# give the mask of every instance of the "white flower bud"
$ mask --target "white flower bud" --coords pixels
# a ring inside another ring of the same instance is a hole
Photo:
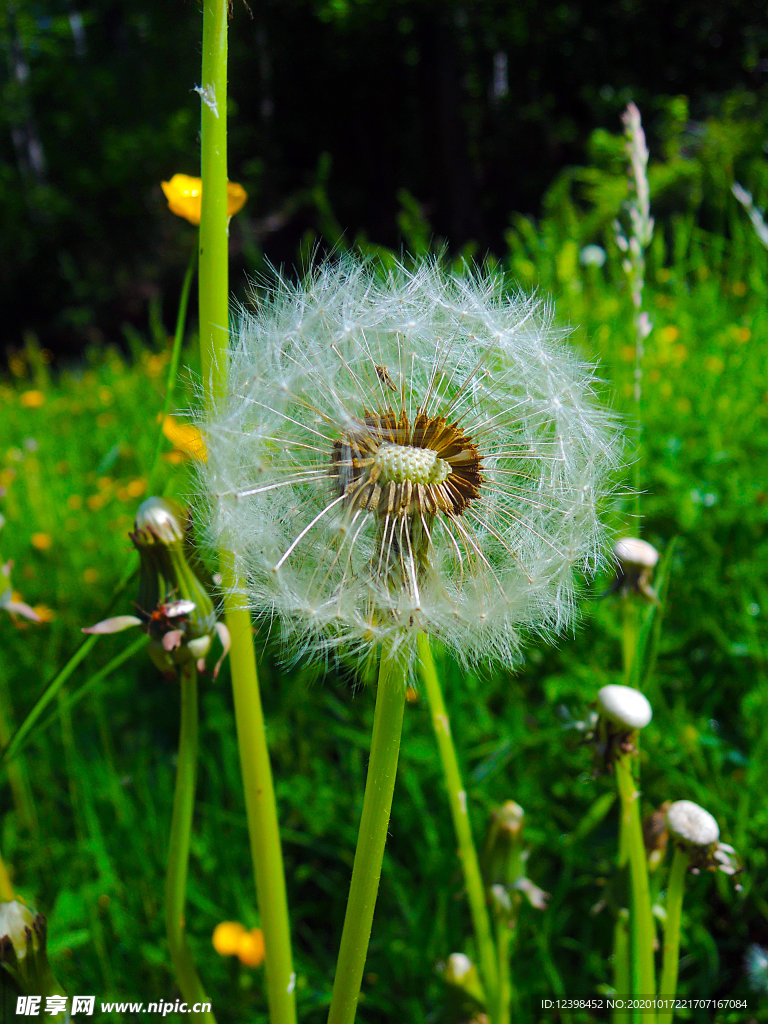
[[[142,503],[137,511],[135,521],[135,530],[137,534],[149,533],[165,544],[170,544],[176,541],[183,540],[183,529],[176,514],[166,501],[158,497],[150,497]]]
[[[0,936],[7,936],[19,961],[23,960],[28,954],[28,941],[33,952],[37,952],[40,947],[40,937],[35,925],[36,915],[31,912],[29,908],[16,899],[11,901],[0,903]]]
[[[640,691],[623,685],[613,684],[602,687],[598,694],[598,703],[600,711],[604,716],[617,725],[632,729],[641,729],[648,725],[652,717],[652,709],[648,700]]]
[[[651,544],[638,538],[622,538],[614,545],[614,554],[628,576],[630,567],[636,570],[651,569],[656,565],[659,559],[659,553]]]
[[[446,977],[450,977],[454,983],[463,981],[467,975],[471,972],[473,966],[471,960],[463,953],[452,953],[448,958]]]
[[[675,838],[693,846],[708,847],[716,843],[719,838],[719,828],[717,822],[711,814],[695,803],[685,800],[673,802],[667,812],[667,822],[669,830]]]

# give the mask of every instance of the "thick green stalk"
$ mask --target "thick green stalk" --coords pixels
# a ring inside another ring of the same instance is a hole
[[[149,475],[149,493],[154,493],[154,480],[158,464],[163,435],[163,429],[166,418],[169,414],[178,371],[186,321],[188,302],[192,280],[198,256],[198,246],[197,242],[192,251],[185,275],[180,296],[174,339],[169,367],[166,390],[157,441]]]
[[[272,1024],[295,1024],[296,1016],[289,922],[275,798],[261,705],[250,615],[237,594],[241,590],[230,552],[221,551],[220,560],[227,624],[231,638],[230,662],[250,843],[264,941],[267,995]],[[201,364],[207,407],[211,409],[226,391],[229,302],[228,273],[227,165],[227,0],[205,0],[203,21],[202,110],[202,198],[199,257],[199,295]]]
[[[512,997],[512,986],[510,964],[510,947],[513,930],[508,921],[500,920],[496,932],[496,944],[498,964],[498,1003],[497,1018],[498,1024],[510,1024],[510,1017]]]
[[[167,865],[165,895],[166,932],[176,979],[183,997],[190,1005],[208,1001],[186,940],[184,920],[187,876],[195,793],[198,739],[197,677],[194,662],[190,661],[180,668],[181,720],[174,799]],[[204,1024],[215,1024],[215,1016],[209,1012],[193,1014],[193,1019]]]
[[[405,670],[400,657],[390,655],[384,647],[381,657],[369,762],[361,820],[350,888],[328,1019],[328,1024],[354,1024],[370,936],[387,835],[398,762],[405,701]]]
[[[199,300],[201,367],[208,408],[212,407],[225,391],[227,376],[226,356],[227,352],[229,315],[227,182],[227,30],[228,0],[205,0],[203,11],[203,50],[201,95],[201,167],[202,187],[199,241]]]
[[[651,907],[646,854],[643,839],[639,809],[640,795],[637,791],[631,765],[632,754],[623,754],[615,761],[615,768],[624,827],[627,831],[627,849],[630,868],[631,900],[632,969],[633,995],[652,997],[655,993],[654,966],[654,929]],[[643,1017],[644,1024],[653,1024],[656,1015],[646,1012]]]
[[[276,804],[257,675],[250,614],[239,598],[230,594],[234,581],[231,555],[222,552],[220,563],[226,597],[227,622],[231,637],[230,661],[241,768],[244,784],[247,820],[261,922],[265,943],[265,965],[267,994],[272,1024],[294,1024],[296,1017],[294,989],[295,979],[292,962],[289,918]]]
[[[425,685],[447,790],[477,945],[481,978],[490,1003],[491,1019],[495,1024],[497,1015],[499,980],[497,961],[484,887],[468,814],[466,792],[463,788],[449,721],[428,638],[423,632],[418,634],[418,644],[421,674]]]
[[[659,994],[669,999],[674,998],[676,994],[679,962],[680,929],[681,913],[686,875],[690,861],[689,854],[676,845],[669,877],[667,892],[662,972]],[[658,1024],[671,1024],[674,1011],[670,1008],[658,1012]]]
[[[629,896],[627,880],[629,856],[628,843],[628,831],[625,821],[625,815],[620,813],[619,824],[618,878],[619,884],[616,895],[617,903],[617,915],[614,927],[613,963],[614,977],[614,989],[617,996],[625,998],[631,994],[629,924],[628,908]],[[629,1013],[622,1009],[614,1009],[612,1017],[613,1021],[624,1021],[629,1019]]]

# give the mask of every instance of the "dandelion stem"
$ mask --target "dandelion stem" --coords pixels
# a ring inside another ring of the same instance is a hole
[[[624,813],[620,813],[619,822],[619,836],[618,867],[617,915],[614,927],[613,965],[614,979],[614,989],[617,995],[623,998],[629,996],[631,991],[629,930],[629,912],[627,908],[629,903],[628,878],[629,865],[628,830]],[[613,1009],[613,1021],[624,1021],[629,1019],[629,1013],[622,1009]]]
[[[497,1018],[498,1024],[510,1024],[510,1012],[512,997],[512,986],[510,966],[510,946],[512,934],[510,923],[504,920],[499,920],[496,934],[496,940],[498,967],[498,1014]]]
[[[266,984],[271,1024],[295,1024],[296,1016],[289,921],[274,789],[264,726],[250,616],[238,595],[241,590],[230,552],[219,553],[227,623],[231,638],[230,660],[236,720],[252,860],[265,945]],[[201,365],[207,407],[210,411],[226,391],[229,308],[227,189],[227,0],[204,0],[203,19],[201,174],[203,184],[201,200],[199,290]]]
[[[497,1003],[499,983],[496,952],[494,945],[482,878],[467,809],[467,796],[462,784],[456,753],[452,738],[450,726],[428,636],[419,632],[418,641],[421,674],[425,685],[434,729],[438,745],[446,788],[448,793],[453,821],[478,950],[479,964],[482,981],[492,1007]],[[494,1011],[491,1020],[496,1020]]]
[[[231,593],[226,599],[227,623],[231,637],[230,659],[238,739],[251,851],[262,930],[264,934],[266,985],[271,1024],[294,1024],[296,1017],[290,933],[284,872],[276,804],[257,675],[250,614]],[[231,592],[233,577],[231,556],[223,553],[220,562],[225,591]]]
[[[166,930],[175,976],[182,994],[186,1001],[191,1004],[208,1000],[198,975],[186,940],[184,920],[186,887],[195,792],[198,739],[197,678],[194,662],[189,662],[180,668],[181,718],[179,746],[166,878]],[[209,1024],[215,1024],[215,1018],[210,1011],[194,1015],[195,1020]]]
[[[679,846],[676,846],[669,877],[667,891],[662,972],[659,994],[671,999],[676,995],[679,961],[680,925],[685,880],[691,856]],[[666,1009],[659,1012],[657,1024],[671,1024],[673,1017],[673,1009]]]
[[[615,762],[616,779],[621,803],[621,813],[627,833],[627,847],[630,872],[631,896],[632,975],[633,995],[652,997],[655,993],[654,966],[654,927],[651,910],[646,854],[643,840],[639,809],[639,795],[632,772],[631,754],[622,754]],[[643,1017],[645,1024],[652,1024],[655,1016],[645,1013]]]
[[[405,669],[400,657],[393,654],[384,646],[381,656],[371,747],[362,814],[347,906],[328,1020],[328,1024],[354,1024],[370,936],[387,835],[398,762],[405,701]]]
[[[178,371],[186,321],[188,302],[192,280],[198,256],[198,243],[197,238],[188,263],[180,296],[173,344],[170,361],[165,395],[156,445],[149,475],[149,492],[154,493],[154,481],[162,444],[163,428],[170,409]]]

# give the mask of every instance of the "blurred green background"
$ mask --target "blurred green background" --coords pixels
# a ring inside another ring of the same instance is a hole
[[[235,6],[231,32],[231,178],[242,181],[252,198],[232,223],[233,290],[272,261],[301,269],[317,250],[440,252],[450,261],[473,255],[506,275],[511,285],[555,298],[558,320],[573,327],[573,343],[601,364],[604,400],[625,415],[630,439],[636,436],[631,388],[634,354],[632,311],[611,226],[628,195],[619,114],[631,97],[640,104],[651,146],[651,202],[658,223],[648,259],[646,304],[655,328],[648,339],[644,386],[643,535],[663,552],[676,537],[657,663],[647,689],[656,717],[642,737],[643,812],[668,799],[694,799],[712,812],[746,864],[737,884],[722,875],[691,878],[685,905],[680,990],[688,995],[749,998],[751,1010],[688,1017],[736,1022],[767,1021],[766,994],[750,988],[744,959],[751,944],[768,945],[766,764],[768,760],[768,602],[766,516],[768,497],[768,256],[729,190],[735,179],[766,200],[768,21],[757,4],[610,4],[596,12],[586,4],[297,3]],[[197,169],[200,11],[192,4],[98,3],[87,7],[16,2],[0,11],[4,65],[0,142],[0,282],[7,369],[0,382],[1,554],[14,561],[13,586],[45,619],[34,625],[0,611],[0,697],[6,738],[78,643],[80,627],[100,619],[132,553],[127,536],[154,454],[179,287],[196,232],[166,210],[158,180]],[[129,634],[101,639],[35,731],[0,791],[0,848],[21,894],[48,915],[54,969],[71,992],[140,1000],[175,998],[162,918],[163,877],[178,732],[178,692],[138,653],[73,706],[72,695],[135,639]],[[610,979],[611,915],[600,908],[615,857],[616,809],[579,728],[600,685],[621,681],[621,612],[604,579],[586,587],[580,626],[555,647],[533,643],[525,667],[514,676],[491,667],[469,676],[444,663],[446,693],[478,838],[492,806],[511,797],[526,809],[530,877],[552,895],[547,911],[524,910],[512,960],[521,1021],[536,1020],[541,997],[593,994]],[[261,637],[261,672],[285,847],[302,1021],[324,1021],[361,806],[373,697],[344,674],[280,670],[277,645]],[[472,952],[467,907],[427,709],[421,697],[407,708],[401,767],[359,1019],[366,1024],[453,1024],[466,1019],[442,987],[435,965],[453,951]],[[257,926],[227,668],[202,684],[201,756],[186,926],[220,1023],[267,1021],[261,971],[215,954],[210,934],[226,918]],[[162,491],[183,496],[192,486],[185,452],[163,442]],[[192,405],[197,341],[192,313],[175,408]],[[611,517],[616,532],[635,533],[631,500],[619,498]],[[587,244],[603,248],[605,265],[584,265]],[[651,877],[655,893],[664,892],[666,866]],[[578,1022],[601,1018],[578,1013],[548,1019]]]

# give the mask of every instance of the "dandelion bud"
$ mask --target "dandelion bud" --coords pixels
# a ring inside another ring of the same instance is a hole
[[[617,577],[610,591],[620,590],[623,594],[632,593],[637,594],[654,603],[659,599],[650,584],[651,575],[659,559],[659,553],[651,544],[638,538],[622,538],[614,545],[614,554],[618,564]]]
[[[611,684],[600,689],[597,700],[598,714],[597,726],[594,736],[597,752],[605,766],[610,766],[618,757],[635,753],[635,742],[637,731],[648,725],[652,717],[652,709],[646,697],[638,690],[618,684]]]
[[[134,532],[130,536],[139,554],[141,570],[137,606],[152,642],[148,653],[161,671],[172,672],[175,666],[191,660],[200,662],[209,651],[216,626],[216,616],[211,598],[189,563],[185,549],[185,534],[180,515],[169,502],[157,497],[150,497],[137,510]]]
[[[134,532],[129,535],[139,553],[140,563],[140,578],[137,605],[140,617],[123,615],[108,619],[83,629],[84,633],[103,634],[118,632],[136,625],[142,626],[150,638],[149,655],[163,673],[173,673],[176,667],[192,661],[202,670],[215,632],[221,640],[223,653],[213,670],[214,678],[229,647],[229,635],[225,625],[217,622],[213,603],[205,587],[190,564],[185,546],[186,540],[181,515],[164,499],[153,497],[144,501],[137,511]]]
[[[601,714],[617,726],[632,730],[641,729],[648,725],[652,717],[652,711],[650,703],[640,691],[623,685],[612,684],[601,688],[598,694],[598,705]]]
[[[719,828],[717,822],[711,814],[695,803],[682,799],[671,804],[667,812],[667,822],[670,833],[679,842],[687,846],[702,847],[709,847],[718,842],[719,836]]]
[[[481,1004],[485,1004],[485,997],[476,967],[464,953],[454,953],[449,956],[446,964],[442,966],[441,974],[444,982],[452,988],[457,989],[476,1002]]]
[[[21,994],[46,996],[65,994],[52,973],[46,953],[46,939],[47,931],[45,918],[40,913],[34,913],[19,901],[0,902],[0,966],[15,982]]]
[[[511,886],[523,872],[523,851],[522,847],[524,812],[520,805],[511,799],[492,811],[486,835],[483,857],[483,872],[487,886],[491,887],[498,883]]]

